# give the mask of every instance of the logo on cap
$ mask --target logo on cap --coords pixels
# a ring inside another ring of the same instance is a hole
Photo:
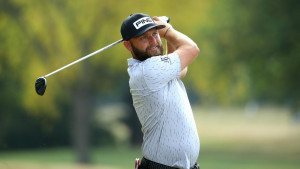
[[[152,19],[149,17],[145,17],[141,18],[134,22],[133,24],[136,29],[138,29],[144,26],[145,25],[149,24],[154,23]]]

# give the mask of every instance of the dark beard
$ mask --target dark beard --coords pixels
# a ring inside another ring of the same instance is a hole
[[[153,56],[149,54],[148,53],[146,48],[146,51],[142,51],[136,48],[133,44],[133,43],[130,42],[132,49],[132,50],[134,54],[138,60],[143,61],[151,57]],[[164,46],[160,45],[158,46],[159,50],[160,53],[157,55],[162,55],[163,53],[163,47]]]

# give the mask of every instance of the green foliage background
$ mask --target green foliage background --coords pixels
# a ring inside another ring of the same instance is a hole
[[[183,81],[187,87],[192,103],[197,105],[242,106],[252,101],[289,106],[293,112],[299,111],[300,82],[299,31],[298,13],[299,1],[295,0],[276,0],[272,1],[252,0],[214,0],[210,1],[198,0],[189,0],[185,1],[177,0],[89,0],[85,1],[57,0],[40,1],[36,0],[0,0],[0,149],[35,147],[43,146],[41,142],[47,146],[62,145],[70,145],[70,121],[76,98],[88,97],[89,112],[93,110],[96,106],[110,102],[121,100],[129,94],[127,67],[127,58],[131,57],[122,45],[118,45],[66,70],[48,78],[48,89],[43,97],[38,96],[34,90],[34,83],[37,78],[46,74],[121,38],[120,31],[120,26],[123,20],[132,13],[140,12],[155,16],[170,16],[173,27],[193,39],[198,45],[201,51],[197,59],[190,65],[188,74]],[[79,84],[86,82],[87,89],[84,96],[76,94]],[[100,128],[94,131],[99,132]]]

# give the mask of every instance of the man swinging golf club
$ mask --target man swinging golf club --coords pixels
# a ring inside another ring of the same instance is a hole
[[[142,127],[143,137],[142,154],[144,154],[138,169],[170,169],[174,168],[187,169],[198,169],[197,159],[199,154],[200,146],[197,130],[193,114],[185,88],[181,80],[187,73],[187,66],[195,59],[199,52],[199,48],[190,38],[174,29],[169,23],[163,21],[157,17],[152,18],[146,14],[136,13],[126,18],[123,22],[121,28],[121,33],[124,41],[123,43],[126,48],[131,54],[132,58],[128,59],[128,71],[130,78],[129,83],[135,109]],[[163,55],[163,48],[161,38],[166,39],[167,45],[167,54]]]

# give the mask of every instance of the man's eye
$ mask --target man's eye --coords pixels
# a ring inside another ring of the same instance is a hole
[[[155,32],[153,34],[154,37],[158,35],[157,34],[159,33]]]
[[[142,36],[141,39],[144,40],[146,39],[146,36]]]

